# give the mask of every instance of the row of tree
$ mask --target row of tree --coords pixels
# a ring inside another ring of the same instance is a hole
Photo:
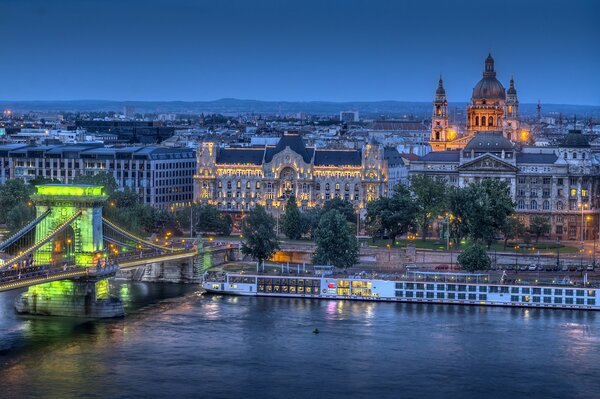
[[[357,263],[359,251],[357,239],[353,234],[353,225],[347,220],[353,217],[354,212],[353,208],[343,201],[331,201],[327,206],[320,209],[301,212],[297,207],[295,198],[291,197],[288,201],[282,223],[284,232],[289,238],[296,239],[305,234],[311,233],[314,237],[316,248],[313,258],[314,263],[342,268],[347,268]],[[244,220],[242,229],[243,239],[241,248],[243,253],[252,257],[262,264],[265,260],[270,258],[279,248],[279,242],[275,231],[276,219],[261,206],[256,206]],[[305,221],[310,220],[311,224]]]
[[[458,247],[461,241],[466,238],[489,246],[502,235],[506,241],[520,237],[533,237],[537,240],[550,232],[550,224],[545,216],[532,217],[528,230],[514,215],[514,207],[507,182],[487,179],[461,187],[447,185],[445,181],[422,175],[412,177],[410,187],[397,186],[391,198],[383,197],[371,202],[367,206],[367,229],[372,236],[382,238],[386,236],[392,240],[407,233],[420,230],[422,239],[427,239],[433,220],[438,219],[443,235],[447,235]]]

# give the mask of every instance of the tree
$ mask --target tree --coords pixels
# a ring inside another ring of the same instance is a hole
[[[468,234],[473,240],[485,243],[489,248],[493,242],[505,226],[507,219],[514,212],[514,204],[508,192],[509,188],[507,183],[503,181],[499,181],[486,179],[478,183],[473,183],[465,188],[466,218],[467,222]]]
[[[12,234],[18,231],[35,218],[35,209],[31,206],[24,203],[16,203],[7,213],[6,218],[6,222],[7,226]]]
[[[79,184],[96,185],[103,186],[106,194],[110,196],[119,188],[116,181],[112,174],[106,172],[102,172],[92,175],[81,175],[77,176],[72,180],[73,184]]]
[[[530,220],[529,231],[535,238],[537,244],[539,239],[541,236],[549,234],[551,230],[551,226],[548,218],[544,216],[536,215]]]
[[[338,197],[333,197],[331,200],[327,200],[323,205],[322,211],[322,215],[334,209],[341,213],[346,219],[350,223],[356,223],[357,217],[353,204],[350,201],[342,199]]]
[[[322,209],[317,207],[312,207],[301,213],[301,220],[302,230],[303,234],[308,234],[311,239],[314,239],[314,236],[319,223],[322,212]]]
[[[270,258],[279,247],[275,231],[275,219],[265,211],[264,207],[257,205],[243,221],[243,227],[242,231],[244,236],[241,249],[242,253],[250,256],[261,264],[263,264],[265,260]]]
[[[6,183],[0,186],[0,223],[7,223],[8,214],[13,208],[19,204],[23,204],[26,205],[29,201],[30,196],[33,192],[34,188],[26,184],[20,179],[7,180]]]
[[[399,236],[401,236],[415,229],[415,221],[418,209],[417,205],[411,196],[409,190],[403,186],[395,186],[392,197],[381,197],[367,204],[367,229],[371,232],[381,237],[386,233],[392,242]]]
[[[48,184],[61,184],[61,181],[57,179],[44,177],[38,176],[33,179],[29,180],[28,183],[29,185],[34,186]]]
[[[284,213],[282,220],[282,228],[285,235],[290,239],[300,239],[303,233],[302,227],[301,213],[297,205],[296,201],[296,197],[292,194],[289,198],[285,206]]]
[[[422,238],[426,240],[429,229],[429,225],[434,217],[440,214],[442,210],[446,207],[445,198],[447,187],[446,182],[440,179],[435,179],[429,176],[419,174],[412,177],[410,181],[410,188],[413,196],[418,207],[418,219],[422,234]]]
[[[447,205],[449,213],[447,216],[448,218],[450,238],[454,243],[458,247],[464,237],[468,235],[467,217],[468,207],[466,197],[465,189],[453,186],[448,187],[447,196]]]
[[[457,258],[458,262],[463,270],[470,272],[482,271],[489,270],[491,264],[491,260],[487,254],[486,249],[483,245],[477,243],[470,246],[463,251]]]
[[[525,226],[521,223],[519,219],[514,216],[507,218],[505,223],[501,230],[504,237],[504,248],[506,248],[509,240],[518,238],[523,236],[526,231]]]
[[[339,268],[347,268],[352,266],[357,263],[359,251],[357,240],[349,230],[346,218],[338,210],[334,209],[322,215],[317,229],[315,235],[315,240],[317,248],[313,257],[313,262],[316,264],[332,265]]]

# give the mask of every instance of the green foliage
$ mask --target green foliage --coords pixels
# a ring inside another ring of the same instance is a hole
[[[248,215],[243,222],[243,238],[241,250],[243,254],[249,255],[254,259],[258,260],[262,264],[265,260],[270,258],[279,247],[276,235],[274,230],[275,226],[275,219],[265,211],[264,207],[257,205]]]
[[[19,205],[23,205],[27,206],[30,196],[34,191],[34,187],[29,185],[18,179],[7,180],[6,183],[0,186],[0,223],[4,224],[8,222],[8,214],[14,208]],[[11,218],[16,218],[17,214],[24,215],[24,213],[19,211],[15,211]],[[21,224],[21,223],[13,219],[11,223]]]
[[[426,240],[428,233],[430,224],[433,218],[440,214],[446,207],[446,197],[447,186],[445,181],[440,179],[435,179],[429,176],[419,174],[412,177],[410,181],[410,188],[414,199],[418,207],[418,220],[422,233],[422,238]]]
[[[351,202],[340,198],[336,196],[332,199],[325,202],[322,209],[322,215],[334,209],[341,213],[346,219],[350,223],[356,223],[357,216],[352,203]]]
[[[119,226],[132,233],[143,236],[153,234],[161,234],[166,231],[170,231],[174,234],[178,234],[179,230],[172,215],[164,210],[155,208],[149,205],[145,205],[140,202],[140,198],[138,194],[130,190],[121,191],[116,191],[112,192],[103,210],[104,215]],[[82,184],[101,184],[99,183],[79,183]]]
[[[551,230],[551,226],[549,221],[546,216],[536,215],[530,220],[529,231],[531,235],[535,236],[536,244],[541,236],[549,234]]]
[[[453,186],[448,188],[446,201],[449,213],[447,216],[450,230],[450,238],[458,248],[463,238],[467,236],[469,231],[467,223],[468,207],[465,189],[460,188]]]
[[[74,178],[72,182],[76,184],[99,185],[104,187],[105,193],[110,196],[119,188],[112,174],[106,172],[102,172],[94,175],[80,175]]]
[[[507,183],[503,181],[499,181],[486,179],[478,183],[473,183],[465,188],[466,220],[469,237],[475,241],[486,243],[489,247],[505,226],[507,219],[514,211],[514,205],[508,193],[509,188]]]
[[[386,233],[393,242],[397,237],[414,230],[416,226],[415,221],[418,209],[418,207],[407,188],[403,186],[396,186],[392,197],[382,197],[367,204],[367,217],[366,215],[367,230],[375,236],[383,237]]]
[[[515,239],[519,237],[524,237],[526,231],[525,226],[521,223],[519,219],[514,216],[507,218],[505,223],[501,230],[504,237],[504,249],[507,246],[508,240]]]
[[[308,234],[311,239],[314,238],[315,233],[318,227],[320,219],[322,213],[322,209],[315,207],[308,209],[301,213],[301,229],[303,234]]]
[[[473,272],[489,270],[491,264],[491,260],[487,254],[486,249],[483,245],[479,244],[473,244],[467,248],[459,255],[457,259],[462,269],[469,272]]]
[[[18,203],[14,206],[7,212],[6,221],[7,226],[12,234],[18,231],[35,218],[35,208],[24,203]]]
[[[60,184],[61,182],[60,180],[51,178],[43,177],[36,177],[33,179],[29,180],[28,184],[32,186],[42,185],[47,184]]]
[[[296,201],[296,197],[292,194],[289,198],[285,206],[284,213],[282,220],[282,229],[285,235],[290,239],[298,239],[302,237],[303,231],[302,218],[301,213],[297,205]]]
[[[358,262],[358,257],[359,251],[358,244],[356,239],[349,230],[347,220],[338,210],[332,209],[322,215],[315,236],[317,248],[312,261],[316,264],[332,265],[339,268],[347,268],[352,266]]]
[[[230,216],[225,213],[219,211],[216,206],[206,204],[193,204],[192,207],[193,226],[194,232],[198,232],[202,234],[207,234],[209,233],[221,235],[227,235],[231,234],[232,226],[232,220]],[[188,228],[190,224],[190,208],[188,207],[178,213],[177,218],[178,225],[183,227]]]

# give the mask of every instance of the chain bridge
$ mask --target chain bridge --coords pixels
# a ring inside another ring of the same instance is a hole
[[[115,317],[124,315],[122,301],[110,295],[108,279],[120,271],[131,269],[143,269],[142,273],[155,277],[151,281],[170,281],[161,279],[166,268],[177,270],[179,282],[197,282],[205,270],[216,264],[235,259],[238,247],[230,245],[204,248],[200,240],[151,240],[140,237],[118,226],[118,221],[110,221],[102,215],[102,208],[108,197],[101,186],[50,184],[37,186],[32,198],[36,211],[36,217],[21,230],[0,243],[0,291],[28,288],[16,301],[15,306],[19,313],[87,317]]]

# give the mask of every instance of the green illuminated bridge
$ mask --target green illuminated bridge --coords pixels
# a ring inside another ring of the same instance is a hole
[[[217,251],[232,251],[234,247],[228,246],[204,250],[196,241],[181,242],[179,246],[165,246],[137,236],[125,230],[102,216],[102,207],[107,199],[102,186],[49,184],[37,186],[32,199],[36,208],[36,218],[21,230],[0,244],[0,287],[0,292],[28,287],[27,291],[18,299],[16,305],[17,311],[26,313],[99,317],[119,316],[123,313],[121,301],[109,295],[108,279],[119,270],[174,263],[191,265],[197,275],[211,265],[211,258]]]

